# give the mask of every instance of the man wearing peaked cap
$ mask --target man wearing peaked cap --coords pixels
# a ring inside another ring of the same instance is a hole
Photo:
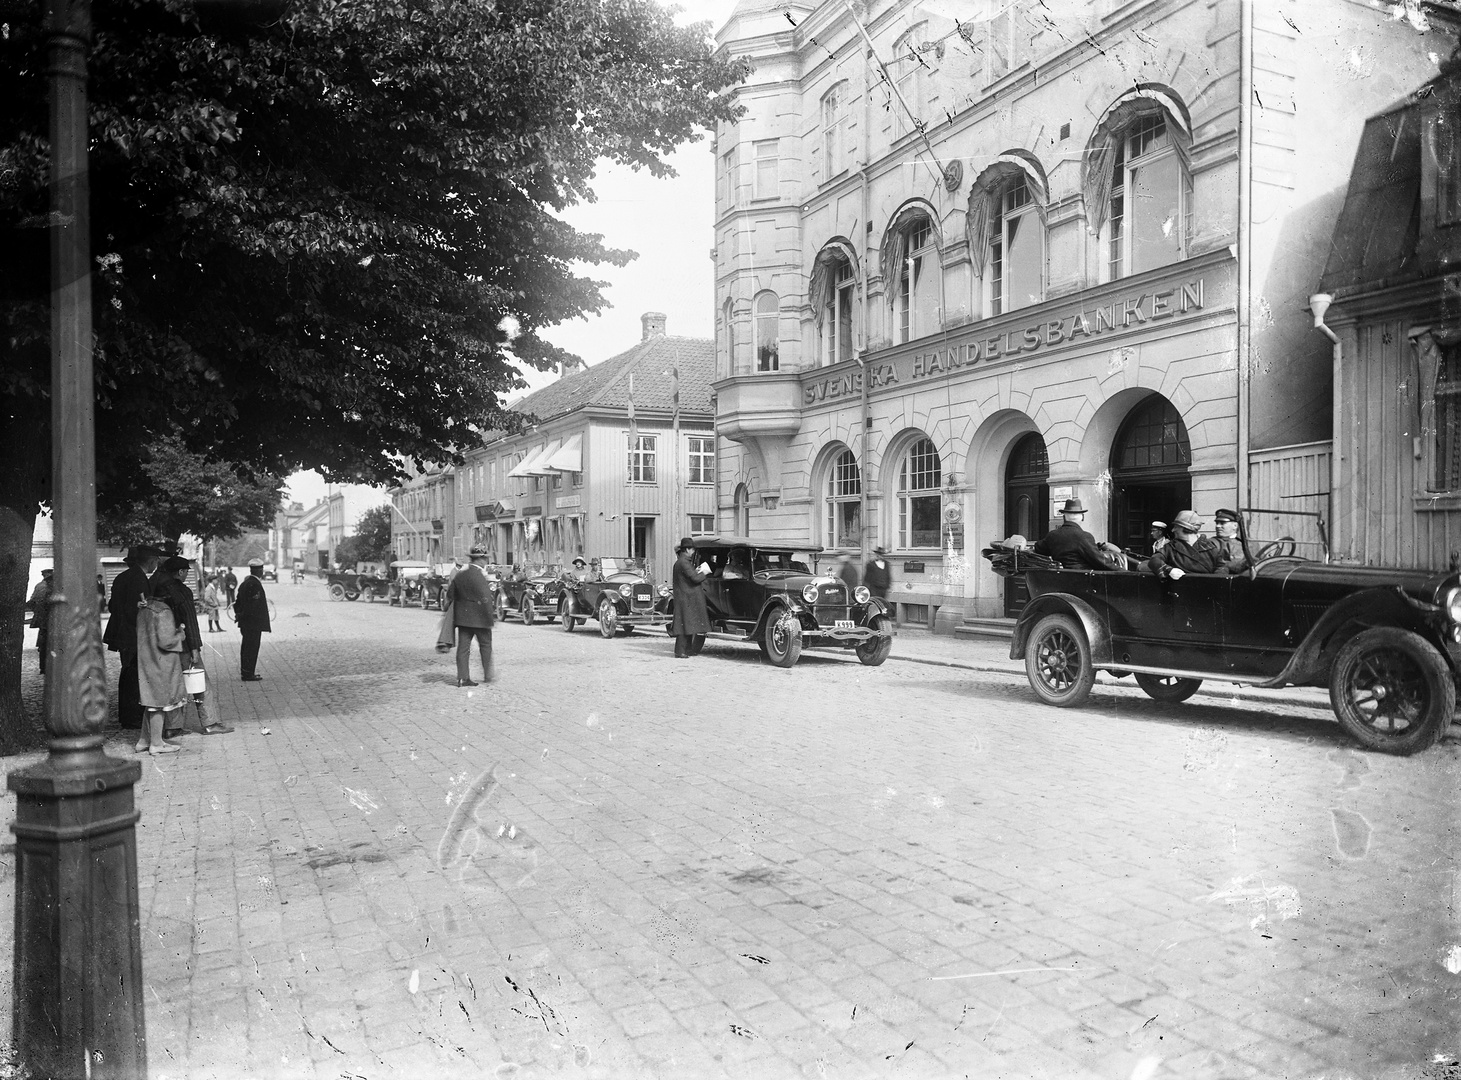
[[[1082,527],[1082,520],[1086,512],[1080,498],[1068,498],[1062,510],[1062,523],[1054,528],[1041,540],[1035,544],[1033,550],[1058,562],[1063,568],[1105,570],[1118,568],[1112,558],[1099,547],[1094,537]]]
[[[268,602],[262,582],[264,560],[256,558],[249,561],[249,575],[240,583],[234,605],[234,614],[242,635],[240,651],[240,676],[242,681],[262,681],[256,670],[262,632],[271,632]]]
[[[1240,573],[1248,568],[1248,562],[1243,553],[1239,536],[1238,519],[1234,511],[1227,509],[1220,509],[1215,512],[1214,517],[1216,535],[1215,542],[1224,565],[1229,573]]]

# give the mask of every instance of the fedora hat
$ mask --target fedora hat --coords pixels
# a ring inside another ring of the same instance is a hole
[[[675,550],[679,552],[689,549],[693,549],[695,546],[694,538],[686,536],[681,538]]]
[[[1200,531],[1204,524],[1203,520],[1191,509],[1181,511],[1174,519],[1174,526],[1195,532]]]
[[[481,545],[473,545],[470,549],[468,555],[472,559],[484,558],[488,557],[489,553],[487,548]]]
[[[1084,514],[1087,512],[1082,501],[1078,498],[1067,498],[1061,512],[1063,514]]]

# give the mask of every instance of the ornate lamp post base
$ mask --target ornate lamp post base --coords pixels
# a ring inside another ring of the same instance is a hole
[[[141,776],[141,764],[104,755],[100,734],[56,738],[47,761],[8,775],[8,787],[18,795],[17,816],[12,828],[17,837],[14,999],[14,1039],[34,1075],[61,1078],[141,1078],[147,1075],[140,936],[133,786]]]

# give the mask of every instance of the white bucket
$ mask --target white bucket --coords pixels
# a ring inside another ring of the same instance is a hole
[[[188,694],[196,694],[205,692],[206,688],[205,670],[199,667],[185,669],[183,672],[185,689]]]

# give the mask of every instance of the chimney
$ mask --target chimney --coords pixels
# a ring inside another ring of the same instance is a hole
[[[641,315],[642,331],[642,340],[646,341],[655,336],[665,336],[666,330],[666,314],[659,312],[647,312]]]

